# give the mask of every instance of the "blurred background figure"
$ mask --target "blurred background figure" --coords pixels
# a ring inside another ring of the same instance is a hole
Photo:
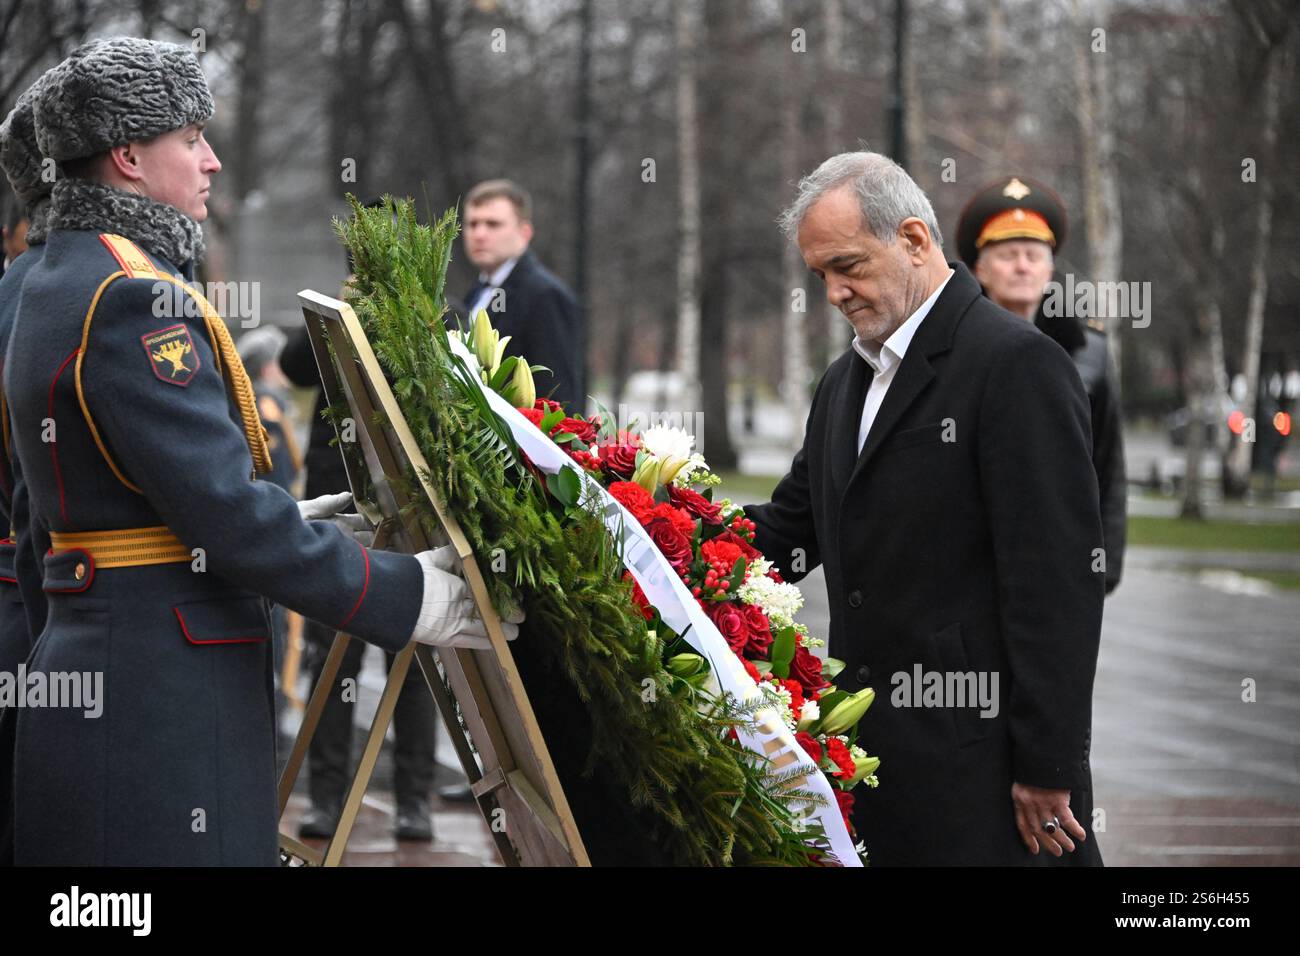
[[[1107,594],[1117,587],[1121,578],[1126,536],[1126,506],[1127,488],[1118,385],[1108,350],[1104,326],[1095,318],[1074,316],[1068,307],[1062,314],[1048,315],[1042,304],[1046,287],[1054,275],[1055,253],[1065,241],[1067,221],[1064,205],[1053,191],[1035,180],[1015,176],[1001,179],[981,189],[962,212],[957,229],[958,252],[992,301],[1042,330],[1070,354],[1081,377],[1090,402],[1093,447],[1092,458],[1098,481],[1103,527]]]
[[[0,265],[0,276],[8,268],[10,263],[27,249],[26,236],[28,223],[22,203],[15,194],[6,188],[0,190],[0,213],[3,217],[0,233],[3,249],[3,261]]]
[[[248,332],[239,339],[237,348],[255,391],[260,416],[266,430],[273,469],[261,479],[274,483],[296,497],[301,491],[303,460],[288,391],[289,383],[278,362],[287,340],[286,332],[274,326],[263,326]],[[291,698],[300,705],[295,696],[301,656],[303,623],[300,615],[277,605],[272,608],[273,646],[277,687],[275,696],[276,726],[280,727],[284,709]]]
[[[419,666],[409,668],[394,711],[393,730],[395,737],[393,786],[397,809],[393,832],[399,839],[428,841],[434,838],[428,805],[435,771],[436,709]],[[327,839],[333,832],[353,771],[352,754],[355,693],[344,694],[345,681],[355,688],[366,645],[356,640],[350,642],[340,667],[336,685],[326,705],[311,744],[308,761],[311,808],[299,822],[300,837]],[[307,453],[304,499],[345,491],[350,488],[340,449],[335,443],[335,429],[321,414],[328,405],[306,328],[296,329],[281,354],[279,364],[287,380],[297,386],[316,389]],[[303,626],[313,694],[336,632],[309,620]],[[386,654],[386,664],[390,669],[395,655]],[[350,278],[353,265],[349,254],[347,264]],[[378,200],[365,204],[372,208]]]
[[[531,364],[545,366],[550,372],[537,372],[535,378],[538,397],[549,397],[579,414],[584,413],[586,400],[582,358],[585,348],[585,329],[583,312],[573,292],[528,250],[533,236],[532,201],[527,192],[509,179],[488,180],[473,187],[465,197],[463,234],[467,258],[479,271],[476,281],[463,298],[466,316],[471,321],[480,309],[487,309],[493,325],[503,337],[511,336],[505,355],[524,355]]]

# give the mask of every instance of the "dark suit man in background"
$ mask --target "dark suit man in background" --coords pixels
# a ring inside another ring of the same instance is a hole
[[[1121,580],[1126,537],[1126,476],[1118,382],[1110,358],[1104,328],[1097,318],[1082,319],[1071,314],[1047,315],[1042,306],[1044,288],[1053,276],[1055,255],[1065,241],[1067,219],[1064,206],[1051,189],[1027,177],[1005,177],[980,190],[963,211],[957,229],[958,252],[994,303],[1034,324],[1071,354],[1089,397],[1093,441],[1093,464],[1098,478],[1106,560],[1106,590],[1109,595]]]
[[[505,355],[518,355],[551,371],[536,373],[537,395],[555,400],[578,413],[584,413],[586,397],[583,375],[585,347],[585,325],[582,309],[571,290],[537,260],[528,247],[533,236],[531,199],[526,191],[507,179],[483,181],[468,192],[464,205],[464,241],[468,259],[479,271],[478,279],[462,302],[469,320],[481,309],[486,309],[495,328],[504,336],[512,336]]]
[[[804,179],[782,225],[857,334],[852,346],[831,365],[817,388],[802,447],[769,504],[752,508],[758,546],[792,579],[823,563],[831,611],[830,652],[847,663],[836,684],[849,691],[873,683],[882,692],[860,724],[861,741],[882,759],[880,787],[857,801],[853,821],[875,864],[1025,864],[1065,857],[1077,863],[1101,863],[1095,840],[1087,838],[1092,806],[1089,754],[1092,694],[1105,586],[1095,563],[1102,539],[1086,395],[1067,354],[1053,341],[988,301],[964,265],[946,262],[931,202],[899,166],[877,153],[848,153],[833,157]],[[934,696],[932,674],[944,682]]]

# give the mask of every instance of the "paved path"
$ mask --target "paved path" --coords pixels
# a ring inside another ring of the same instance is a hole
[[[1099,844],[1109,865],[1300,865],[1300,595],[1286,592],[1242,593],[1228,582],[1153,567],[1163,555],[1133,551],[1121,586],[1107,602],[1095,689],[1092,758],[1097,806],[1106,813]],[[809,603],[802,618],[817,634],[826,634],[827,608],[822,576],[818,571],[801,584]],[[1256,703],[1242,702],[1242,680],[1256,681]]]

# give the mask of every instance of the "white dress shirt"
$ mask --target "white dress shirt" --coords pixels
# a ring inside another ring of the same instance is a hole
[[[953,275],[949,269],[948,277],[881,346],[855,336],[852,347],[867,363],[875,373],[867,392],[858,430],[857,449],[860,454],[890,385],[918,328]]]
[[[486,283],[476,298],[474,302],[470,304],[469,314],[471,318],[477,314],[479,310],[486,310],[493,294],[511,273],[518,261],[518,257],[507,260],[489,276],[480,272],[479,281]]]

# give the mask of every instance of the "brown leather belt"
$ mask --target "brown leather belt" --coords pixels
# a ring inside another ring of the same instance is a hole
[[[90,554],[97,569],[143,566],[191,561],[194,556],[192,550],[184,545],[166,526],[87,532],[50,532],[51,543],[54,551],[80,550]]]

